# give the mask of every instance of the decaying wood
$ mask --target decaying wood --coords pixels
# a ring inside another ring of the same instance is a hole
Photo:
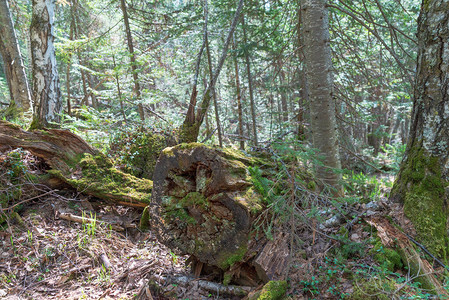
[[[258,276],[262,278],[264,282],[271,280],[280,280],[284,279],[284,271],[286,270],[288,261],[289,253],[288,245],[289,237],[283,234],[280,234],[272,240],[267,242],[263,248],[258,254],[255,258],[252,264],[255,268],[257,272]]]
[[[0,151],[10,150],[20,148],[27,150],[36,156],[44,159],[49,166],[65,173],[70,171],[69,163],[73,162],[76,157],[81,154],[86,153],[94,155],[98,154],[98,151],[94,149],[78,136],[67,130],[50,129],[46,130],[26,131],[11,123],[4,121],[0,121]]]
[[[386,218],[379,217],[377,218],[366,219],[367,223],[373,226],[377,229],[377,233],[383,245],[397,250],[403,261],[409,268],[411,277],[422,284],[422,287],[429,291],[445,298],[449,297],[449,293],[444,288],[435,275],[437,273],[429,262],[421,257],[405,234],[391,224]]]
[[[199,280],[194,278],[190,276],[166,277],[158,275],[152,275],[150,279],[156,282],[164,284],[178,284],[184,286],[189,286],[194,283],[197,283],[199,287],[212,293],[222,295],[227,295],[238,296],[242,297],[245,296],[253,290],[254,290],[254,287],[246,286],[224,285],[214,282],[203,280]]]
[[[220,274],[232,282],[244,285],[256,286],[274,278],[278,279],[285,268],[287,248],[281,240],[269,242],[264,236],[256,240],[252,232],[253,221],[264,208],[260,195],[254,191],[253,183],[248,171],[248,166],[261,165],[260,161],[233,150],[212,148],[196,143],[190,143],[168,148],[162,151],[155,168],[151,218],[150,223],[152,229],[158,236],[159,241],[181,254],[189,254],[195,276],[210,274]]]
[[[63,183],[73,187],[83,193],[114,203],[141,208],[147,206],[151,197],[152,181],[144,179],[136,178],[115,168],[110,160],[88,144],[81,138],[67,130],[49,129],[26,131],[11,123],[4,121],[0,121],[0,151],[6,151],[21,148],[42,159],[48,164],[51,169],[47,171],[52,177],[43,179],[45,183],[49,183],[52,187],[56,187]]]

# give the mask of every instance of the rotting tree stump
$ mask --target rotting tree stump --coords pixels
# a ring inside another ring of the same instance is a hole
[[[226,149],[211,148],[199,143],[190,143],[164,149],[157,162],[153,179],[152,210],[150,222],[151,228],[157,234],[160,241],[179,254],[189,254],[193,263],[194,274],[198,276],[202,269],[209,269],[209,273],[221,272],[224,283],[231,282],[248,285],[256,285],[274,278],[278,278],[284,269],[288,254],[285,243],[278,243],[285,248],[272,251],[273,242],[261,236],[257,241],[253,229],[253,221],[264,208],[262,197],[255,191],[247,167],[262,164],[260,160],[248,157],[237,151]],[[268,262],[275,261],[279,263],[275,268]]]
[[[73,187],[82,193],[92,195],[104,200],[119,204],[143,208],[149,204],[151,198],[152,180],[140,179],[116,169],[110,159],[86,143],[83,139],[67,130],[50,129],[26,131],[11,123],[4,121],[0,121],[0,151],[6,151],[21,148],[44,160],[50,168],[47,172],[51,177],[42,178],[46,184],[55,185],[62,182]]]

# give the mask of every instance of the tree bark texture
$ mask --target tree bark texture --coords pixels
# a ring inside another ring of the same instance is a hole
[[[306,73],[309,91],[312,137],[313,135],[313,146],[319,150],[319,154],[323,157],[324,166],[317,166],[318,177],[325,183],[338,188],[339,175],[332,170],[341,168],[339,156],[337,133],[335,115],[335,104],[333,98],[333,86],[332,67],[329,30],[328,11],[326,7],[327,0],[304,0],[303,5],[304,37],[306,68]]]
[[[449,178],[449,38],[449,3],[442,1],[424,1],[418,21],[418,46],[417,71],[415,85],[412,118],[406,152],[398,175],[389,198],[403,202],[405,215],[412,220],[418,234],[417,239],[422,243],[435,255],[447,258],[448,244],[448,238],[446,229],[447,217],[447,186]]]
[[[56,62],[54,43],[54,2],[51,0],[33,0],[32,5],[32,18],[30,30],[33,82],[33,95],[35,108],[34,113],[34,127],[47,127],[52,123],[59,123],[61,118],[62,105],[59,78]]]
[[[7,0],[0,0],[0,53],[3,59],[4,65],[10,92],[11,101],[20,111],[24,112],[29,110],[32,104],[31,94],[20,49],[15,32],[12,18]]]

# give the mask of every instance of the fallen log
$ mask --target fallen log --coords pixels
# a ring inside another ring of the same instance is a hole
[[[386,218],[380,217],[366,219],[366,222],[377,229],[377,234],[384,246],[391,248],[397,251],[400,255],[404,265],[408,266],[411,278],[415,281],[419,282],[424,289],[444,299],[449,298],[449,294],[437,277],[437,273],[432,266],[427,260],[420,257],[414,246],[405,234],[391,224]]]
[[[284,270],[286,259],[282,257],[289,251],[264,251],[265,247],[272,250],[272,246],[264,236],[256,240],[253,231],[253,221],[265,207],[262,196],[255,192],[252,179],[248,172],[248,167],[264,164],[261,160],[243,155],[241,152],[227,149],[211,148],[199,143],[189,143],[167,148],[162,151],[155,168],[153,192],[152,196],[150,225],[160,241],[178,253],[191,255],[192,268],[197,276],[201,273],[202,269],[220,273],[224,283],[236,283],[254,286],[272,279]],[[270,264],[268,260],[280,262],[276,267]]]
[[[152,181],[144,179],[140,179],[116,169],[110,159],[86,143],[83,139],[67,130],[49,129],[26,131],[11,123],[4,121],[0,121],[0,151],[6,151],[21,148],[42,159],[51,167],[47,172],[53,179],[39,178],[52,183],[55,178],[59,181],[71,186],[79,191],[114,203],[142,208],[148,205],[151,199]]]

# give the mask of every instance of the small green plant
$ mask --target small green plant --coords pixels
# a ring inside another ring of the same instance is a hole
[[[31,246],[32,246],[33,242],[33,235],[31,231],[29,229],[27,232],[28,241]]]
[[[108,285],[111,284],[110,271],[103,265],[102,265],[100,270],[98,274],[98,281],[102,284]]]
[[[320,290],[319,286],[320,282],[315,276],[312,276],[310,280],[301,280],[300,283],[302,286],[304,291],[309,293],[313,296],[316,296],[320,294]]]
[[[178,262],[178,256],[174,253],[171,251],[168,253],[170,254],[172,258],[172,262],[175,264],[179,263]]]
[[[92,212],[89,212],[91,221],[83,222],[83,231],[84,231],[88,234],[86,235],[94,236],[95,236],[95,234],[97,229],[97,225],[96,214],[92,214]],[[82,215],[84,219],[85,217],[85,213],[83,211]]]

